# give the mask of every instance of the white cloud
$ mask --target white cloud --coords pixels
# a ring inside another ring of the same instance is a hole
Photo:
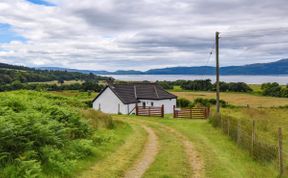
[[[264,0],[206,0],[139,0],[135,1],[123,0],[85,0],[81,1],[71,0],[49,0],[57,6],[36,5],[23,0],[1,0],[0,5],[0,23],[10,24],[15,32],[26,38],[28,42],[12,42],[0,45],[0,62],[6,62],[31,66],[41,65],[100,70],[133,69],[145,70],[153,67],[206,65],[209,52],[214,39],[214,34],[216,30],[223,32],[221,40],[221,65],[239,65],[249,63],[269,61],[287,57],[288,37],[288,12],[285,8],[288,4],[287,0],[276,0],[272,1]]]

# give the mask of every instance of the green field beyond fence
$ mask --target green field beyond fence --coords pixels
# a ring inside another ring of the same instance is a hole
[[[225,134],[238,144],[238,146],[248,151],[253,159],[257,160],[264,164],[267,163],[272,163],[279,171],[279,176],[288,176],[288,139],[285,134],[283,137],[283,129],[287,128],[280,128],[274,130],[273,134],[267,132],[263,131],[263,129],[261,121],[250,120],[250,119],[245,120],[223,115],[220,117],[215,115],[210,117],[210,121],[213,126],[220,128],[223,132]]]

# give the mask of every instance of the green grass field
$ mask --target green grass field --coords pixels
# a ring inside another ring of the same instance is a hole
[[[261,96],[245,93],[222,92],[220,95],[220,99],[224,100],[230,104],[238,106],[245,106],[249,105],[249,107],[271,107],[276,106],[274,107],[288,105],[288,98],[281,98],[273,97]],[[197,98],[206,98],[210,99],[211,98],[215,98],[216,96],[215,92],[210,92],[186,91],[183,91],[179,92],[171,92],[180,98],[185,98],[192,101]]]
[[[235,144],[219,130],[212,127],[207,120],[199,120],[171,119],[170,117],[162,119],[158,118],[129,116],[125,118],[128,120],[133,120],[136,122],[143,122],[151,126],[157,133],[161,141],[162,150],[148,171],[146,172],[144,177],[189,177],[191,174],[187,167],[187,163],[183,154],[183,149],[181,146],[180,141],[175,135],[171,135],[160,126],[168,126],[177,130],[189,138],[194,145],[196,149],[200,152],[204,159],[205,169],[205,177],[210,178],[231,178],[229,177],[238,178],[248,178],[277,177],[277,169],[271,164],[262,164],[259,162],[253,160],[248,153],[240,148]],[[115,116],[116,119],[125,117],[126,116]]]
[[[0,92],[0,121],[3,128],[0,132],[0,141],[4,143],[10,140],[17,140],[19,136],[25,134],[28,128],[33,136],[25,136],[31,140],[17,142],[28,146],[30,141],[41,136],[41,139],[49,138],[53,140],[57,135],[48,135],[44,132],[46,127],[61,127],[58,134],[63,138],[60,142],[64,147],[45,148],[51,143],[43,143],[35,147],[25,147],[18,153],[11,152],[11,162],[5,161],[8,147],[0,147],[0,175],[11,177],[19,175],[49,177],[123,177],[125,173],[134,163],[140,155],[147,140],[147,134],[143,126],[150,127],[158,137],[159,143],[159,152],[143,176],[148,178],[169,177],[189,177],[195,173],[190,169],[183,144],[183,138],[170,131],[167,127],[174,129],[188,138],[202,158],[204,166],[204,177],[211,178],[228,178],[232,177],[239,178],[277,177],[279,171],[273,162],[263,162],[253,160],[248,151],[239,147],[219,129],[214,128],[207,120],[198,120],[172,119],[172,115],[166,115],[164,119],[121,115],[110,116],[90,109],[87,101],[91,101],[97,94],[77,91],[42,92],[28,91]],[[288,105],[287,99],[267,97],[238,93],[223,93],[221,98],[232,104],[240,106],[249,104],[250,108],[237,107],[233,108],[221,108],[222,114],[241,120],[256,120],[257,133],[266,138],[275,138],[278,127],[283,127],[284,151],[288,153],[288,131],[288,108],[271,108],[271,106]],[[192,92],[182,91],[173,93],[191,100],[198,97],[213,98],[215,93],[205,92]],[[19,135],[8,135],[10,129],[16,129]],[[51,160],[47,162],[37,154],[47,155]],[[75,134],[88,133],[80,138],[75,138]],[[84,131],[88,125],[90,132]],[[285,167],[288,164],[285,157]],[[41,152],[46,149],[50,152]],[[258,108],[260,105],[266,108]],[[72,132],[76,128],[77,133]],[[74,128],[73,124],[79,125]],[[43,123],[38,126],[38,122]],[[70,123],[65,126],[65,122]],[[41,131],[37,128],[41,126]],[[17,167],[18,163],[22,166]]]

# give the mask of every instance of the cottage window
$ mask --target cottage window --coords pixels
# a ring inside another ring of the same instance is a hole
[[[147,107],[146,106],[146,103],[144,102],[142,102],[143,108]]]
[[[151,102],[151,106],[154,106],[154,104],[155,103]]]

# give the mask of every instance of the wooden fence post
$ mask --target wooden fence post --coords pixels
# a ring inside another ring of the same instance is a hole
[[[190,119],[192,119],[192,108],[190,108]]]
[[[148,110],[148,116],[151,116],[151,112],[150,109],[151,107],[149,105]]]
[[[120,104],[118,102],[118,114],[120,114]]]
[[[176,118],[175,107],[175,105],[173,105],[173,118]]]
[[[203,110],[204,119],[206,119],[207,115],[207,108],[205,106]]]
[[[252,133],[251,138],[252,136],[251,145],[251,154],[253,158],[254,156],[254,151],[255,137],[255,120],[253,120],[252,125]]]
[[[227,133],[229,137],[230,135],[230,119],[228,117],[227,124]]]
[[[138,108],[139,110],[137,102],[135,106],[136,110],[136,115],[138,115]]]
[[[280,178],[283,174],[284,169],[283,162],[283,152],[282,145],[283,147],[282,142],[282,128],[279,128],[278,131],[278,151],[279,167],[279,176]]]
[[[162,105],[161,108],[161,117],[164,117],[164,105]]]
[[[220,114],[217,114],[217,117],[220,118],[221,128],[223,132],[224,130],[224,121],[222,117],[221,118]]]
[[[240,120],[236,121],[238,122],[237,125],[237,144],[240,145],[241,139],[241,121]]]

